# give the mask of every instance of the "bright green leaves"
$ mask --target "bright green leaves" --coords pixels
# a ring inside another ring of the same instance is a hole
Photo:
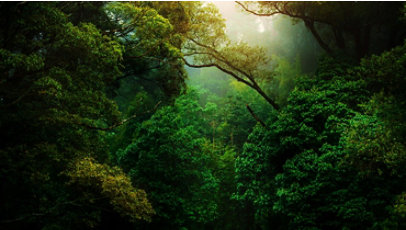
[[[253,205],[255,212],[255,221],[260,222],[265,218],[265,219],[269,216],[272,204],[270,194],[268,191],[273,190],[273,180],[268,176],[275,173],[273,166],[270,164],[272,156],[268,155],[270,148],[267,144],[260,140],[264,137],[263,133],[264,129],[257,126],[248,138],[248,140],[244,145],[243,151],[236,160],[236,182],[237,180],[236,193],[233,198],[241,202],[242,202],[243,207],[249,207]]]
[[[123,173],[121,169],[117,167],[113,167],[95,162],[93,158],[83,158],[75,162],[72,168],[66,174],[71,178],[70,183],[78,187],[82,187],[94,188],[100,195],[96,195],[96,200],[99,196],[103,199],[109,199],[110,203],[117,212],[124,216],[126,216],[133,221],[142,220],[150,221],[153,214],[155,213],[151,205],[147,199],[147,196],[144,190],[135,189],[132,185],[129,177]]]
[[[269,130],[258,129],[253,132],[244,147],[244,152],[236,159],[237,191],[236,198],[248,207],[252,205],[256,210],[270,210],[255,216],[255,222],[261,226],[272,225],[277,218],[284,217],[285,221],[284,225],[294,229],[333,229],[376,228],[394,226],[402,226],[402,195],[405,190],[403,178],[405,174],[403,167],[405,160],[404,133],[404,94],[400,93],[404,80],[403,47],[399,47],[388,53],[363,61],[360,67],[349,68],[346,64],[335,63],[328,59],[322,63],[314,79],[299,78],[295,88],[290,94],[287,105],[278,115],[269,121]],[[269,197],[267,202],[259,203],[260,197]]]
[[[130,174],[135,184],[147,191],[157,215],[153,220],[158,224],[163,224],[178,227],[183,226],[190,221],[201,224],[213,221],[216,217],[216,204],[213,198],[218,190],[218,183],[208,166],[212,164],[209,155],[202,151],[204,141],[201,128],[202,120],[202,108],[197,102],[196,95],[189,93],[177,99],[174,106],[167,106],[160,109],[148,120],[144,122],[135,139],[134,143],[129,145],[120,155],[119,162]]]

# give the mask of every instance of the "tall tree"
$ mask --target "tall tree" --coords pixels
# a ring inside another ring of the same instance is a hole
[[[339,51],[356,58],[359,60],[366,55],[373,53],[379,53],[394,46],[402,44],[406,31],[403,24],[399,20],[403,3],[399,2],[383,2],[377,3],[365,2],[271,2],[266,1],[262,2],[237,2],[244,10],[255,15],[262,16],[271,16],[279,14],[286,15],[297,21],[303,21],[305,25],[313,35],[319,44],[328,54],[333,55]]]
[[[19,3],[0,3],[0,72],[2,73],[0,83],[0,133],[2,141],[0,145],[1,169],[1,216],[0,225],[6,228],[16,229],[29,227],[34,229],[53,228],[76,229],[82,226],[93,226],[104,220],[102,216],[112,207],[116,214],[134,220],[148,220],[154,211],[142,190],[136,190],[119,170],[98,162],[106,162],[108,158],[105,142],[105,134],[100,132],[123,122],[116,105],[106,94],[107,87],[116,77],[121,75],[120,64],[122,57],[122,47],[110,37],[104,35],[91,23],[72,24],[67,15],[58,8],[58,3]],[[113,194],[122,188],[126,191],[118,198]],[[118,201],[118,199],[127,199],[128,203]],[[117,182],[127,181],[124,185]]]
[[[215,202],[215,195],[218,190],[218,182],[211,170],[212,160],[203,148],[206,142],[203,136],[203,109],[197,102],[196,94],[190,93],[177,98],[174,106],[167,106],[160,109],[148,120],[144,122],[134,142],[118,153],[119,164],[130,174],[135,184],[146,190],[156,211],[156,215],[148,228],[161,228],[178,229],[182,227],[201,228],[207,224],[213,222],[217,215],[217,206]]]
[[[323,61],[313,79],[305,78],[298,79],[297,87],[290,95],[287,106],[270,120],[269,130],[259,128],[253,131],[244,147],[244,151],[236,160],[237,188],[236,197],[247,210],[252,224],[263,229],[274,225],[296,229],[329,229],[358,228],[369,229],[384,228],[395,229],[404,227],[404,170],[398,167],[405,161],[404,134],[404,94],[401,89],[405,87],[404,66],[405,45],[363,61],[360,66],[353,67],[340,63],[335,59],[330,58]]]
[[[242,42],[235,44],[226,36],[224,20],[217,9],[212,3],[190,2],[178,2],[158,3],[150,2],[148,3],[137,3],[143,5],[147,5],[154,8],[163,16],[167,18],[174,27],[174,32],[179,40],[177,47],[181,50],[184,62],[188,67],[199,68],[214,67],[222,71],[250,87],[262,96],[274,109],[278,110],[279,106],[274,99],[269,96],[261,86],[262,81],[270,78],[271,75],[267,65],[269,60],[264,49],[257,47],[252,47],[247,44]]]

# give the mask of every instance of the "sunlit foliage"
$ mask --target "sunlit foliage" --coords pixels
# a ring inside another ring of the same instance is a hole
[[[129,177],[123,173],[121,169],[117,167],[110,167],[107,165],[102,165],[89,158],[77,160],[67,174],[71,179],[69,183],[74,184],[75,186],[98,190],[102,199],[109,199],[111,204],[117,212],[118,212],[122,215],[130,217],[135,221],[141,219],[150,221],[154,211],[147,198],[145,191],[139,189],[135,189],[132,185]],[[99,197],[89,197],[89,202],[92,203]]]

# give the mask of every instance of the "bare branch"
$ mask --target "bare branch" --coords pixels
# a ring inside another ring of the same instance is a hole
[[[256,120],[265,128],[267,128],[266,124],[258,117],[250,107],[247,103],[246,106],[246,107],[255,120]]]
[[[333,52],[328,45],[328,44],[325,43],[315,28],[314,23],[315,22],[311,21],[304,20],[305,25],[310,31],[313,35],[319,44],[328,54],[332,54]]]
[[[243,3],[239,1],[234,1],[238,4],[246,11],[252,14],[259,16],[264,16],[266,17],[275,15],[281,13],[279,12],[275,11],[277,12],[267,13],[259,13],[252,10],[248,9],[248,7],[243,4]]]
[[[277,14],[281,14],[286,15],[290,17],[295,18],[302,20],[313,35],[319,44],[327,53],[331,55],[333,52],[332,50],[326,42],[322,39],[320,35],[317,31],[315,27],[315,22],[326,24],[331,26],[333,25],[329,22],[325,20],[318,19],[311,17],[307,16],[303,11],[302,14],[296,14],[290,11],[289,10],[287,6],[290,2],[283,2],[283,6],[281,7],[284,9],[280,9],[277,4],[274,5],[275,11],[270,13],[259,13],[249,9],[248,7],[241,2],[237,1],[235,2],[240,5],[244,10],[252,14],[259,16],[272,16]]]

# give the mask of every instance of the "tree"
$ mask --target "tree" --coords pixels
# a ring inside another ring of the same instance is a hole
[[[272,109],[268,105],[267,101],[254,91],[251,90],[249,86],[239,82],[217,69],[213,68],[198,69],[195,74],[191,74],[189,84],[191,87],[199,89],[200,95],[200,104],[205,107],[205,118],[211,126],[205,128],[207,138],[215,138],[218,143],[226,146],[234,146],[237,153],[241,152],[243,144],[257,122],[247,110],[247,103],[255,113],[258,119],[265,118]],[[264,84],[267,88],[271,88],[268,84]]]
[[[399,89],[404,86],[404,45],[382,54],[363,60],[360,66],[352,67],[329,58],[322,62],[313,79],[305,78],[299,79],[295,89],[290,95],[287,106],[278,114],[271,119],[268,130],[257,128],[250,136],[244,147],[244,151],[236,160],[237,187],[236,198],[250,211],[252,223],[261,228],[273,225],[297,229],[346,229],[363,228],[367,229],[384,228],[399,228],[403,227],[404,170],[399,167],[405,159],[403,142],[404,138],[404,96]]]
[[[139,3],[142,7],[146,5],[155,9],[163,16],[168,19],[174,28],[175,37],[180,39],[177,46],[183,54],[183,61],[188,67],[199,68],[214,67],[233,77],[235,79],[247,85],[261,95],[274,109],[278,110],[279,106],[270,96],[265,93],[261,86],[261,82],[271,76],[267,66],[269,59],[266,55],[264,49],[257,47],[251,47],[245,43],[233,44],[226,35],[224,22],[216,7],[212,4],[203,4],[199,2],[180,2],[156,3],[151,2],[147,3]]]
[[[367,55],[374,53],[378,53],[402,43],[405,33],[404,26],[398,20],[401,14],[402,3],[386,3],[350,2],[250,2],[237,2],[245,11],[260,16],[271,16],[279,14],[286,15],[297,21],[303,21],[305,25],[313,35],[319,44],[328,54],[332,55],[339,51],[356,58],[358,60]]]
[[[138,83],[147,87],[152,82],[155,88],[159,87],[164,95],[169,98],[169,101],[179,94],[185,86],[184,81],[186,77],[181,60],[181,54],[177,44],[179,39],[174,32],[174,28],[170,21],[153,8],[134,3],[125,3],[113,2],[106,5],[105,10],[115,25],[115,29],[106,31],[109,34],[114,34],[125,48],[123,56],[125,65],[124,74],[120,79],[135,78],[139,78]],[[156,72],[152,74],[148,74],[152,71]]]
[[[119,220],[126,218],[147,220],[152,211],[144,193],[125,183],[126,192],[120,199],[128,199],[129,203],[117,202],[118,197],[106,196],[99,190],[81,190],[69,183],[70,178],[79,178],[81,171],[73,171],[67,176],[71,164],[78,162],[88,162],[80,167],[86,172],[92,172],[91,164],[107,172],[115,171],[104,175],[117,181],[124,177],[121,173],[107,165],[100,166],[98,162],[105,162],[109,160],[103,131],[123,122],[116,104],[106,96],[107,87],[120,73],[120,63],[123,51],[122,46],[111,37],[104,35],[92,23],[79,23],[75,25],[69,21],[69,17],[58,8],[58,3],[21,3],[0,3],[0,71],[2,75],[0,82],[0,130],[2,141],[0,145],[2,190],[1,225],[10,229],[27,228],[41,229],[54,228],[75,229],[85,226],[93,226],[103,221],[104,212],[113,206]],[[110,192],[120,190],[121,183],[108,184]],[[134,193],[143,195],[142,202],[133,199]],[[92,201],[84,199],[89,195],[98,199]],[[76,180],[79,185],[83,180]]]
[[[206,224],[212,222],[216,218],[217,208],[214,197],[218,189],[218,182],[209,168],[213,159],[202,150],[205,140],[202,136],[202,108],[198,105],[195,93],[189,93],[177,99],[174,106],[167,106],[160,109],[148,120],[143,123],[133,143],[117,153],[120,165],[128,172],[137,186],[144,189],[148,194],[156,213],[150,226],[154,228],[162,227],[171,228],[191,227],[200,228]]]

